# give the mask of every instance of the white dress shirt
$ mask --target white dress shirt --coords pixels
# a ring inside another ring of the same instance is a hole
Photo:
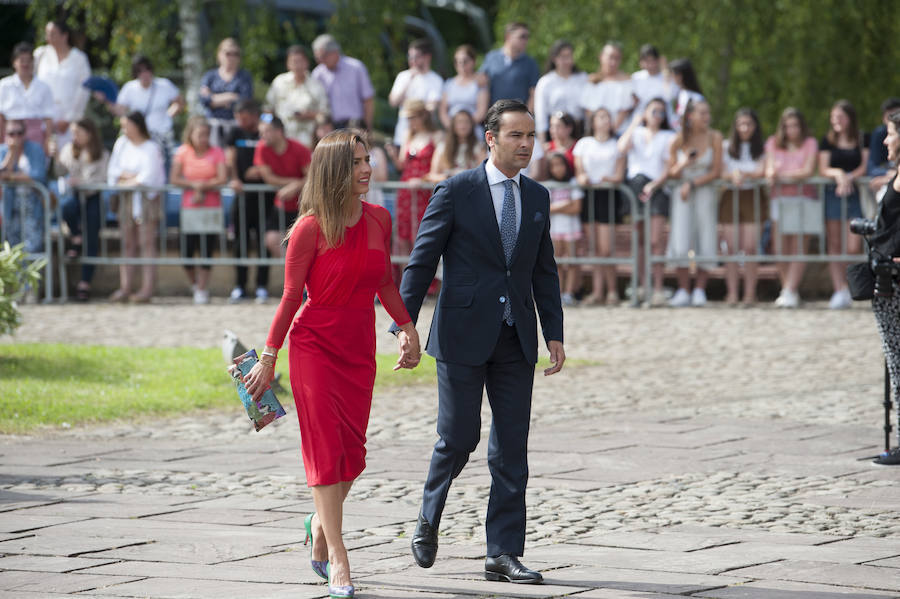
[[[505,191],[505,186],[504,182],[508,179],[513,180],[513,193],[515,201],[516,219],[516,232],[518,233],[520,228],[522,216],[520,184],[520,173],[516,173],[514,177],[510,178],[505,175],[494,165],[492,160],[488,159],[485,165],[486,174],[492,198],[493,205],[499,230],[501,225],[502,213]]]
[[[79,48],[71,48],[66,58],[60,61],[55,49],[51,46],[45,45],[37,48],[34,52],[36,77],[47,84],[50,88],[55,105],[57,119],[73,122],[83,118],[90,94],[88,90],[82,85],[91,75],[90,65],[87,57]]]

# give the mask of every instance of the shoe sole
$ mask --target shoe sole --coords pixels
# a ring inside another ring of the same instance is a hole
[[[420,561],[416,555],[415,549],[411,546],[412,551],[413,555],[414,561],[419,567],[424,568],[429,568],[433,566],[435,560],[433,559],[429,562]]]
[[[532,579],[514,580],[506,575],[486,570],[484,573],[486,581],[505,582],[516,584],[542,584],[544,579]]]

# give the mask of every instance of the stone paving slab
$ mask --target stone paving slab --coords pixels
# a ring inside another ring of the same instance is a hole
[[[553,378],[535,378],[525,563],[544,570],[548,585],[523,587],[483,581],[485,499],[489,482],[485,447],[492,416],[484,401],[481,442],[451,489],[442,525],[438,563],[428,571],[413,565],[409,545],[435,432],[436,392],[433,386],[382,389],[376,394],[368,436],[368,465],[345,506],[345,534],[360,598],[615,597],[659,598],[681,596],[774,598],[900,597],[900,521],[896,518],[900,468],[878,468],[861,459],[880,451],[882,362],[873,318],[868,310],[726,310],[713,306],[708,310],[575,309],[567,311],[567,355],[583,361]],[[0,438],[0,565],[1,597],[216,597],[325,597],[325,587],[309,569],[302,520],[314,507],[303,475],[295,413],[254,434],[238,406],[185,420],[123,422],[97,427]],[[195,306],[168,300],[143,310],[117,306],[27,306],[19,340],[174,346],[192,343],[209,348],[219,342],[221,322],[241,322],[240,336],[252,346],[263,336],[275,306]],[[393,337],[378,335],[379,351],[395,352]],[[424,333],[432,305],[425,305],[420,326]],[[105,588],[77,591],[94,579]],[[387,319],[379,312],[377,327],[386,329]]]

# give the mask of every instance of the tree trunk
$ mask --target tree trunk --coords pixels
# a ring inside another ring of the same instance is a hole
[[[199,20],[200,16],[199,7],[199,0],[178,0],[182,53],[182,64],[186,94],[186,98],[189,114],[202,114],[202,108],[199,102],[198,93],[203,72],[203,62],[202,43]]]

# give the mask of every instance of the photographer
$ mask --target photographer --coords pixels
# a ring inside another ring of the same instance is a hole
[[[890,181],[880,204],[873,231],[869,237],[870,262],[875,266],[875,275],[900,271],[900,211],[900,178],[896,176]],[[900,398],[900,288],[897,278],[893,273],[889,291],[882,288],[887,286],[883,279],[876,282],[873,308],[889,370],[894,398]],[[887,147],[889,161],[896,164],[900,155],[900,110],[888,115],[887,134],[883,144]],[[875,463],[886,465],[900,465],[900,446],[875,459]],[[900,422],[898,422],[898,434],[900,434]]]

